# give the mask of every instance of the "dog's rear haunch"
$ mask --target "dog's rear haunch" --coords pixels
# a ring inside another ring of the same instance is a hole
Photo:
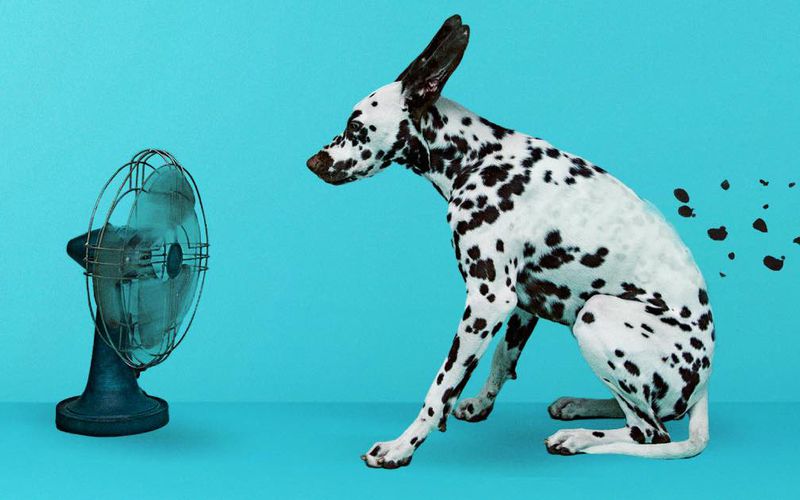
[[[682,458],[700,453],[708,442],[707,388],[714,348],[714,325],[704,280],[686,247],[666,221],[618,180],[592,162],[562,150],[545,141],[499,126],[440,96],[442,89],[461,61],[469,40],[469,29],[457,15],[447,19],[426,48],[395,80],[365,97],[351,112],[345,131],[308,160],[307,167],[326,182],[338,185],[369,177],[396,163],[429,180],[449,205],[447,211],[458,268],[466,283],[467,301],[453,342],[427,393],[423,407],[410,426],[395,439],[374,444],[362,458],[369,467],[394,468],[409,464],[414,452],[435,428],[445,431],[448,414],[472,423],[487,418],[505,381],[516,378],[517,361],[539,318],[569,326],[585,359],[614,396],[606,401],[563,397],[550,407],[551,416],[562,419],[624,417],[626,426],[609,430],[572,429],[559,431],[545,441],[548,451],[555,454],[612,453],[661,458]],[[489,378],[476,396],[455,403],[489,344],[505,323],[505,334],[495,350]],[[690,439],[672,443],[663,421],[682,417],[690,413]]]

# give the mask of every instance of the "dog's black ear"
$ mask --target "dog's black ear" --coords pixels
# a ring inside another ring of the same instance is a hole
[[[455,28],[461,26],[462,22],[460,15],[456,14],[446,20],[440,28],[427,46],[409,65],[396,79],[396,81],[402,81],[414,67],[419,65],[428,59],[434,51],[450,33]]]
[[[461,24],[461,18],[456,15],[448,19],[436,34],[431,42],[415,61],[402,73],[398,79],[402,84],[407,106],[414,122],[418,125],[428,108],[438,99],[445,84],[459,64],[467,47],[469,38],[469,26]]]

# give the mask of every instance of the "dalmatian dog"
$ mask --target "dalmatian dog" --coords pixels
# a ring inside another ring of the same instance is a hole
[[[563,429],[545,441],[548,452],[561,455],[610,453],[659,458],[683,458],[699,454],[708,442],[707,387],[714,347],[714,327],[705,282],[688,249],[663,217],[625,185],[597,165],[539,139],[500,126],[439,95],[461,60],[469,39],[469,27],[456,15],[447,20],[419,56],[391,83],[376,90],[357,104],[348,118],[345,131],[307,161],[308,168],[328,184],[339,185],[370,177],[396,163],[429,180],[446,202],[457,266],[466,284],[466,304],[450,348],[429,389],[419,414],[397,439],[376,443],[361,457],[369,467],[392,469],[409,464],[414,453],[434,429],[445,430],[448,415],[473,423],[487,418],[505,381],[516,378],[517,362],[539,318],[569,326],[586,361],[611,392],[612,400],[561,398],[548,408],[555,419],[625,418],[625,426],[610,430]],[[507,329],[494,352],[490,375],[477,395],[455,404],[477,364],[504,323]],[[689,413],[689,439],[673,443],[663,423]]]

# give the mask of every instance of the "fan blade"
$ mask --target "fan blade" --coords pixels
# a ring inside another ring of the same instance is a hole
[[[146,229],[165,232],[175,228],[194,215],[195,196],[192,188],[181,170],[172,165],[166,165],[157,169],[147,177],[143,185],[142,190],[138,195],[131,210],[127,225],[134,230],[141,230]]]
[[[136,325],[133,345],[137,345],[151,355],[166,351],[165,344],[169,347],[174,340],[193,299],[197,281],[197,273],[193,267],[184,264],[176,277],[165,281],[155,279],[141,280],[138,284],[138,308],[134,320]]]
[[[123,263],[125,243],[128,237],[126,229],[107,224],[96,241],[88,249],[88,256],[87,271],[91,273],[95,298],[100,318],[106,327],[100,332],[106,335],[108,331],[114,331],[123,325],[128,323],[122,288],[122,279],[126,271]]]

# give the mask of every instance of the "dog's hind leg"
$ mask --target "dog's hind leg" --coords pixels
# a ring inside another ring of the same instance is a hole
[[[603,399],[598,399],[567,397],[561,397],[552,403],[548,408],[548,412],[553,419],[562,420],[624,418],[625,415],[615,398]]]
[[[567,429],[556,432],[545,441],[550,453],[568,455],[579,453],[612,453],[654,458],[683,458],[698,454],[703,450],[708,440],[707,397],[706,383],[709,375],[713,350],[713,328],[709,319],[693,321],[690,314],[683,313],[678,320],[668,308],[651,308],[645,303],[610,296],[598,295],[591,298],[579,312],[573,331],[583,355],[597,376],[609,387],[626,418],[626,428],[607,430]],[[690,408],[689,440],[672,443],[662,420],[678,418],[686,412]],[[706,314],[701,308],[698,318]]]
[[[493,409],[494,403],[499,392],[507,380],[516,378],[516,368],[519,357],[537,323],[538,318],[517,307],[508,320],[504,339],[500,341],[495,349],[489,376],[478,394],[474,397],[461,400],[453,413],[456,418],[462,420],[470,422],[478,422],[486,419]]]

